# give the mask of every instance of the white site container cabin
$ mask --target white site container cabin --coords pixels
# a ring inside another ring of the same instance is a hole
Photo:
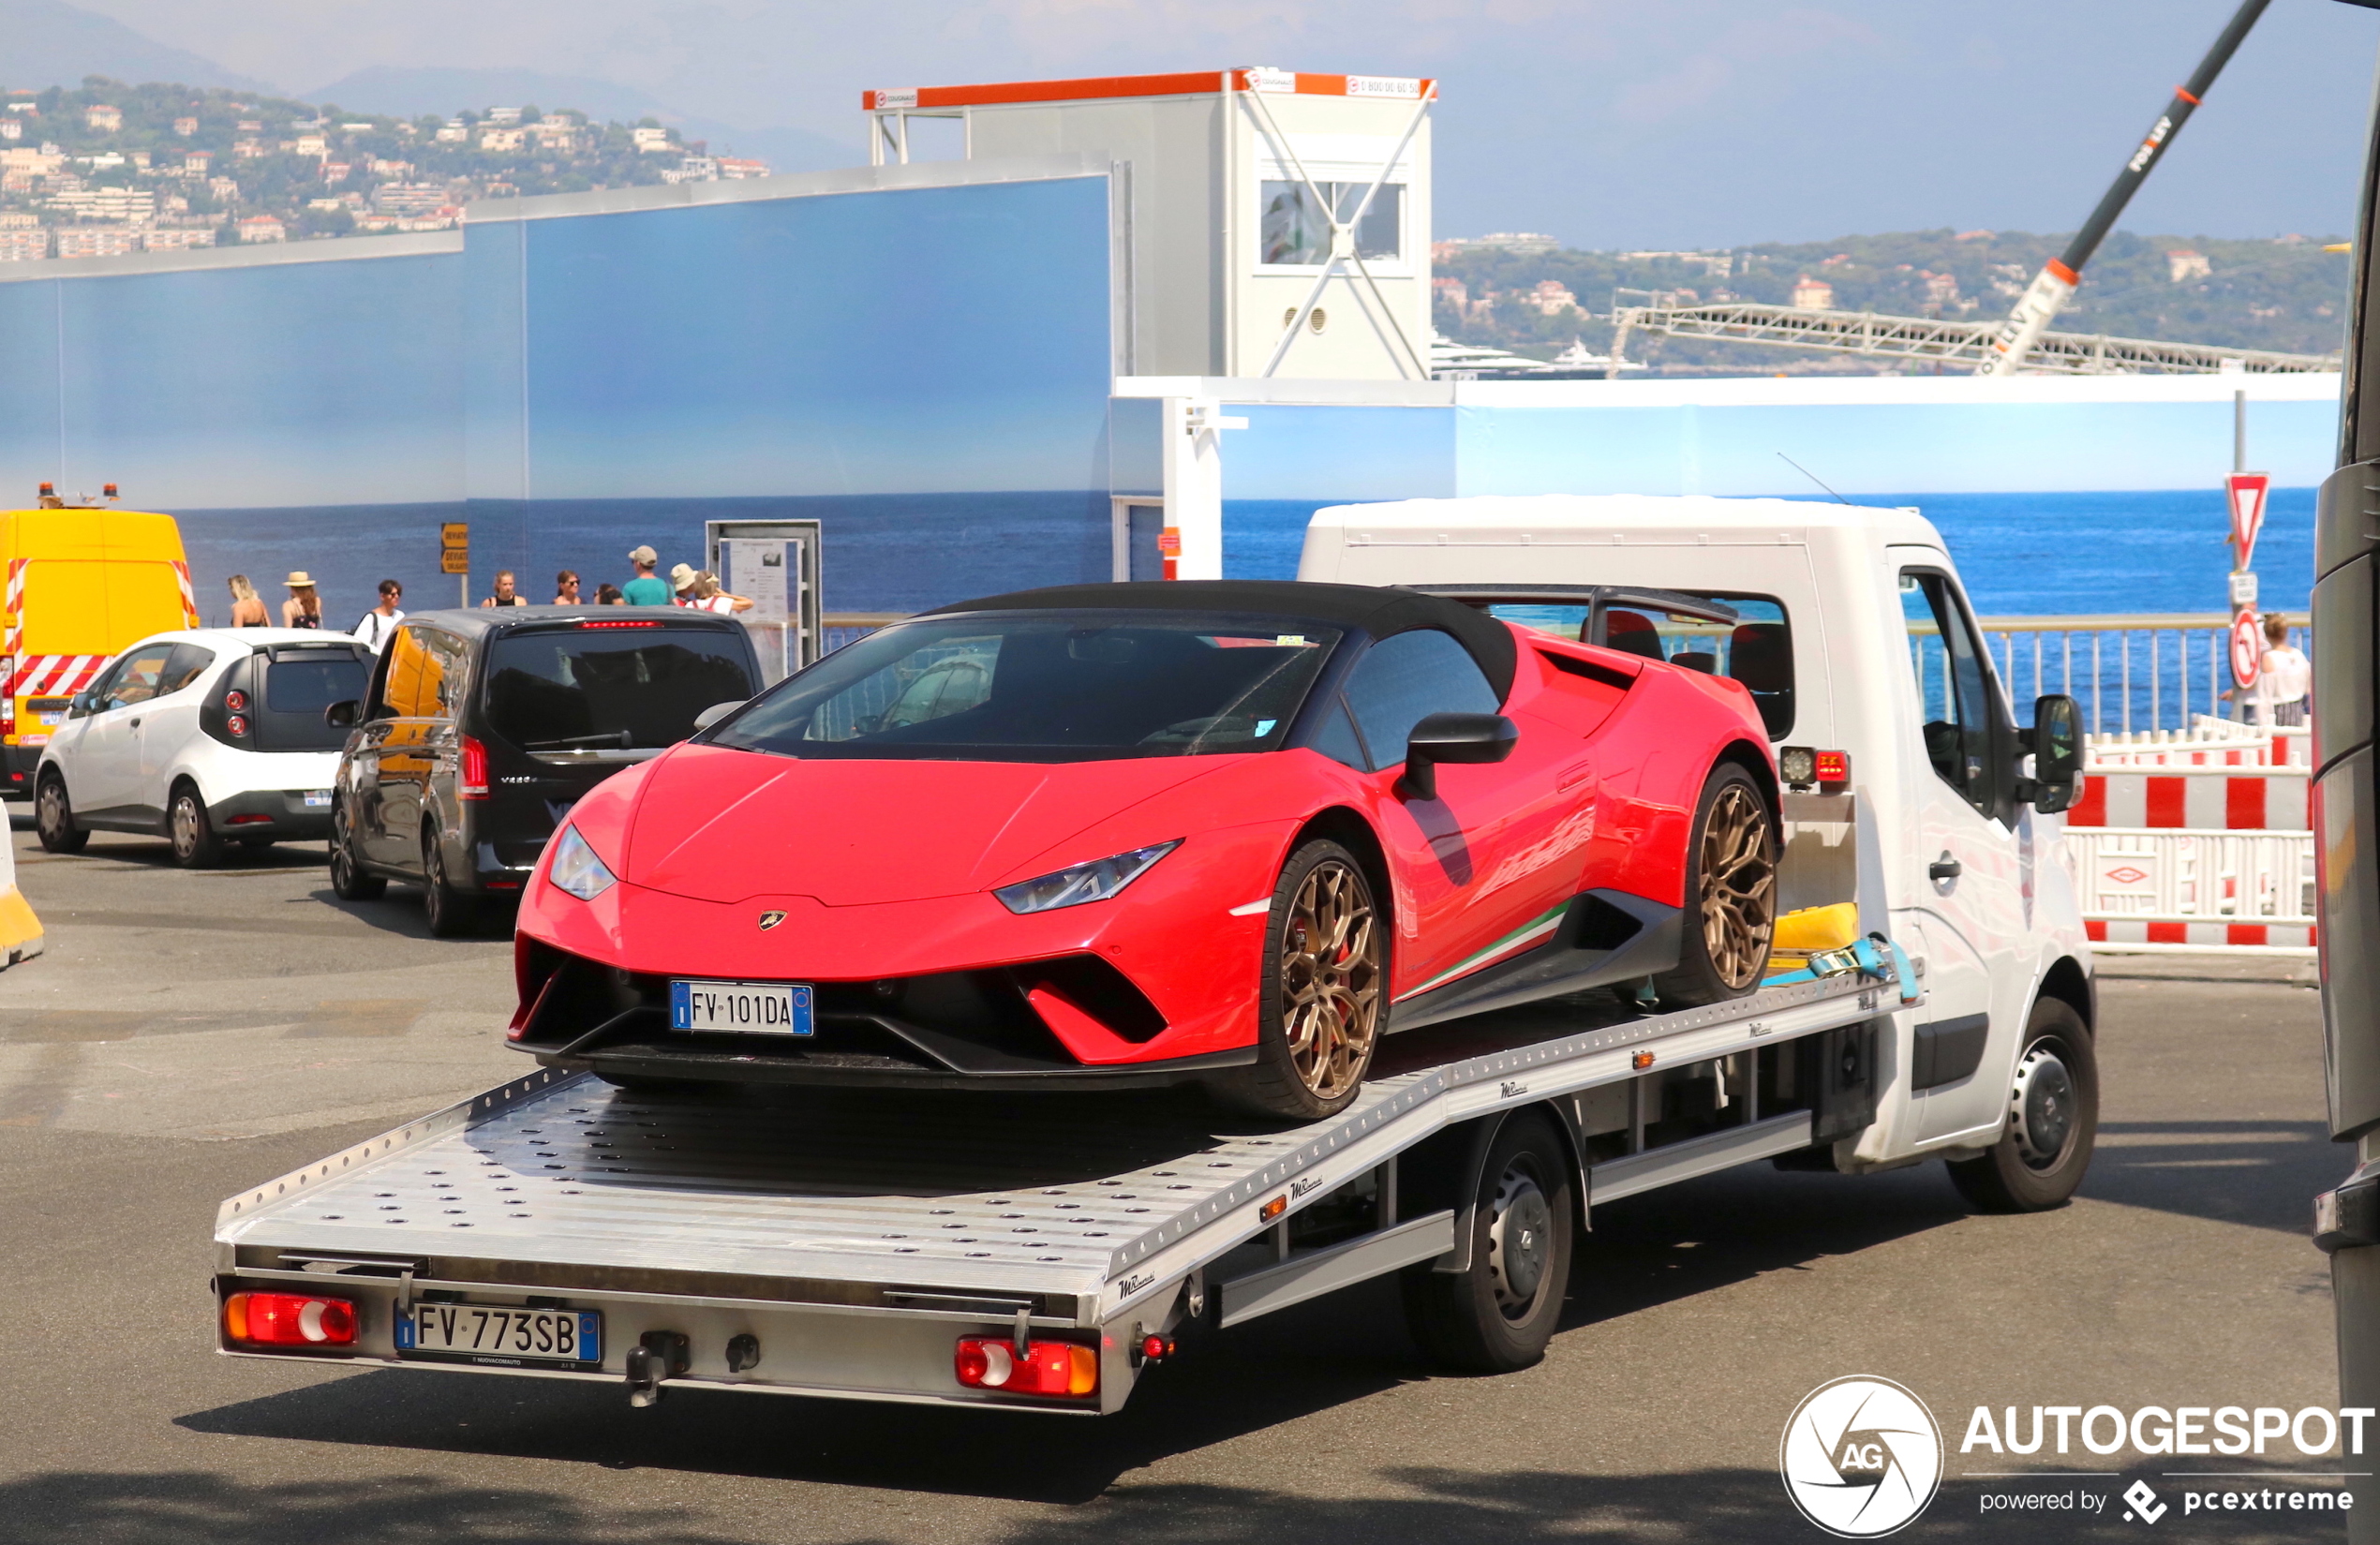
[[[1848,753],[1847,793],[1859,807],[1857,891],[1865,927],[1889,930],[1922,964],[1926,1006],[1900,1014],[1884,1062],[1878,1119],[1846,1160],[1871,1164],[1993,1143],[2031,1074],[2017,1062],[2042,998],[2058,999],[2095,1024],[2090,951],[2060,816],[2029,803],[2021,737],[1941,534],[1915,511],[1775,499],[1613,495],[1456,498],[1322,508],[1307,527],[1300,579],[1467,589],[1478,596],[1545,597],[1497,611],[1577,634],[1583,607],[1558,605],[1564,587],[1654,587],[1728,602],[1742,614],[1733,631],[1692,621],[1638,633],[1640,646],[1742,678],[1755,691],[1777,743]],[[1824,800],[1787,798],[1789,842],[1818,840]],[[1809,892],[1807,877],[1825,869],[1788,858],[1788,907],[1853,899]]]
[[[1113,163],[1119,375],[1426,379],[1430,328],[1430,112],[1436,82],[1422,79],[1239,68],[1111,78],[866,91],[876,163],[925,158],[931,131],[915,127],[917,119],[959,119],[955,146],[969,159],[1091,153]]]

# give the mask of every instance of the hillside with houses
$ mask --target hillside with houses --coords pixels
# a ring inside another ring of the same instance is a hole
[[[337,105],[165,83],[133,85],[92,77],[80,89],[8,90],[0,100],[0,262],[120,256],[133,252],[354,237],[452,228],[471,200],[767,175],[764,162],[715,154],[653,119],[632,125],[596,121],[581,111],[527,104],[487,107],[418,119],[345,112]]]

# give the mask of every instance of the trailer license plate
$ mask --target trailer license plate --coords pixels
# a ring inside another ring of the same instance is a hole
[[[304,791],[303,801],[305,809],[329,809],[332,803],[332,791],[327,789]]]
[[[813,1035],[813,989],[810,985],[675,979],[671,984],[671,1024],[677,1031],[808,1036]]]
[[[594,1311],[524,1309],[484,1305],[424,1303],[395,1318],[395,1344],[399,1352],[460,1357],[499,1363],[531,1361],[594,1363],[601,1362],[601,1314]]]

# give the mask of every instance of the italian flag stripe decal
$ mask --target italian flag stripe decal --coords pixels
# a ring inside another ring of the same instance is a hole
[[[1394,1000],[1402,1002],[1435,989],[1542,939],[1556,929],[1569,905],[1566,901]]]

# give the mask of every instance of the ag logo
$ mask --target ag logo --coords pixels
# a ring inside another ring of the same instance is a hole
[[[1804,1516],[1822,1530],[1841,1538],[1868,1538],[1891,1534],[1915,1519],[1934,1497],[1944,1465],[1940,1432],[1926,1406],[1911,1392],[1890,1380],[1858,1374],[1831,1381],[1807,1395],[1789,1419],[1780,1446],[1780,1470],[1788,1494]]]
[[[783,922],[788,914],[784,911],[771,910],[761,914],[758,922],[759,928],[764,931],[771,930]]]

